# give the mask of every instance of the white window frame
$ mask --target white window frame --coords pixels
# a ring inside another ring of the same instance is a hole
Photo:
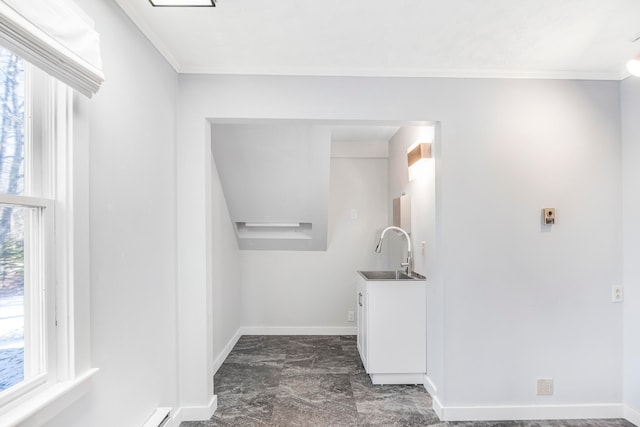
[[[55,366],[55,354],[50,347],[55,344],[55,328],[51,328],[49,324],[56,319],[49,313],[54,293],[46,284],[50,282],[51,274],[51,258],[53,247],[54,204],[52,200],[25,196],[19,196],[0,194],[0,205],[22,208],[32,208],[38,211],[36,217],[37,223],[32,224],[33,229],[25,231],[25,242],[32,240],[32,244],[25,244],[25,266],[32,262],[40,264],[41,268],[34,271],[25,271],[25,281],[29,286],[25,291],[24,303],[25,307],[24,323],[25,333],[25,347],[37,345],[34,351],[25,351],[25,358],[24,362],[25,370],[29,370],[31,365],[35,364],[43,368],[41,373],[29,377],[19,383],[0,393],[0,407],[1,407],[42,385],[55,380],[49,369]],[[36,229],[36,236],[30,235],[29,231]],[[31,316],[29,312],[38,312],[36,316]],[[38,341],[34,344],[29,344],[30,340]]]
[[[25,183],[33,188],[33,195],[25,196],[0,195],[0,203],[35,208],[41,211],[42,241],[40,246],[46,254],[43,282],[47,283],[44,294],[45,313],[46,373],[28,379],[5,391],[11,392],[0,398],[0,417],[9,427],[36,418],[40,423],[70,404],[89,389],[89,380],[98,370],[90,368],[89,349],[88,278],[88,236],[88,166],[88,125],[86,118],[87,100],[80,97],[69,87],[33,67],[28,67],[27,76],[30,83],[24,85],[34,91],[25,93],[25,148],[38,165],[32,172],[36,182]],[[85,149],[73,148],[74,141]],[[25,163],[25,180],[28,175]],[[83,265],[75,264],[78,258]],[[31,144],[36,139],[39,143]]]

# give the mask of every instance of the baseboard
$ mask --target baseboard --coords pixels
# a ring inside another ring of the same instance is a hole
[[[217,407],[217,395],[213,395],[206,406],[194,407],[180,407],[173,416],[171,422],[171,427],[177,427],[182,421],[208,421],[213,415]]]
[[[438,416],[439,420],[444,421],[443,416],[443,408],[437,396],[433,395],[432,396],[432,408],[436,414]]]
[[[491,421],[514,420],[535,420],[558,419],[595,419],[622,418],[625,412],[623,404],[591,404],[569,405],[542,405],[520,406],[482,406],[464,407],[442,406],[439,401],[440,409],[439,418],[443,421]],[[434,411],[436,402],[434,398]]]
[[[435,397],[437,396],[437,387],[429,377],[429,376],[425,374],[424,379],[424,386],[427,391],[430,395],[430,396]]]
[[[241,329],[240,327],[224,347],[216,358],[213,363],[213,372],[216,373],[224,361],[230,353],[239,340],[243,334],[241,333]]]
[[[624,405],[624,418],[628,421],[632,423],[637,426],[640,426],[640,412],[637,411],[628,406]]]
[[[241,335],[356,335],[357,331],[357,327],[285,327],[263,326],[253,326],[249,327],[245,326],[240,328]]]

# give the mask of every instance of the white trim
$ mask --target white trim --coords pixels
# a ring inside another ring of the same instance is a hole
[[[217,395],[213,395],[210,400],[207,406],[193,407],[180,407],[176,412],[172,420],[172,424],[178,425],[184,421],[205,421],[211,418],[217,408]]]
[[[162,41],[160,37],[154,32],[141,15],[127,0],[114,0],[133,22],[138,29],[150,42],[176,72],[180,74],[180,64],[176,58]]]
[[[427,69],[410,68],[404,69],[382,68],[363,68],[277,67],[194,66],[180,64],[178,73],[183,74],[243,75],[292,76],[319,77],[348,77],[411,78],[453,78],[476,79],[544,79],[577,80],[609,80],[618,81],[626,78],[624,70],[605,72],[589,72],[554,70],[489,70]]]
[[[182,419],[178,417],[181,416],[177,413],[180,411],[177,411],[175,416],[174,416],[162,427],[179,427],[182,421]]]
[[[630,407],[626,405],[624,407],[624,418],[628,421],[636,425],[636,426],[640,426],[640,412],[637,411]]]
[[[288,125],[333,126],[337,125],[344,126],[394,126],[398,127],[409,126],[436,126],[438,122],[426,120],[385,120],[373,119],[369,120],[345,119],[321,119],[289,118],[265,117],[258,118],[244,117],[218,117],[216,118],[206,118],[207,122],[213,125],[220,124],[233,124],[237,125],[246,124],[257,124],[268,125],[272,124],[279,125]]]
[[[60,382],[32,396],[27,396],[7,412],[2,414],[2,421],[0,421],[0,427],[11,427],[19,425],[23,426],[40,425],[44,423],[52,418],[65,408],[85,394],[89,392],[90,388],[90,380],[99,370],[94,368],[80,375],[75,379],[70,381]]]
[[[213,363],[213,369],[214,373],[217,372],[224,361],[230,353],[242,335],[241,332],[241,328],[239,328],[215,359]]]
[[[356,327],[289,327],[265,326],[253,326],[249,327],[245,326],[240,328],[241,335],[356,335],[357,331]]]
[[[163,420],[169,415],[169,420],[163,427],[172,422],[170,415],[171,408],[167,407],[160,407],[155,410],[143,425],[142,427],[158,427]]]
[[[443,416],[443,407],[439,400],[437,396],[432,396],[432,408],[438,417],[441,421],[444,421]]]
[[[44,385],[47,381],[47,373],[45,372],[32,377],[27,378],[12,386],[0,392],[0,408],[25,395]]]
[[[53,207],[53,201],[49,199],[26,196],[18,195],[0,194],[0,204],[5,205],[15,205],[30,208],[49,208]]]
[[[424,379],[424,386],[427,391],[432,397],[436,397],[437,395],[437,388],[435,384],[430,378],[427,374],[425,374]]]
[[[435,407],[437,399],[434,399],[434,409],[442,421],[491,421],[514,420],[581,419],[597,419],[622,418],[624,414],[624,406],[620,404],[582,404],[560,405],[534,405],[512,406],[442,406],[438,400],[440,415]]]

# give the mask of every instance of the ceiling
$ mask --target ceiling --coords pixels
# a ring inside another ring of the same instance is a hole
[[[392,2],[385,0],[276,0],[219,0],[216,8],[153,8],[147,0],[115,0],[179,73],[266,74],[349,76],[489,77],[516,77],[610,79],[616,80],[626,77],[625,62],[640,52],[640,42],[630,42],[640,31],[640,0],[404,0]]]

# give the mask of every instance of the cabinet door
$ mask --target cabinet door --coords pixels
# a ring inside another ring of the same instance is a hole
[[[357,346],[366,372],[367,369],[367,336],[366,313],[366,286],[362,280],[358,280],[356,297],[357,299]]]
[[[369,332],[368,343],[368,373],[411,373],[426,372],[426,287],[424,283],[395,283],[391,284],[370,284],[368,288],[367,301],[368,307],[367,328]]]

